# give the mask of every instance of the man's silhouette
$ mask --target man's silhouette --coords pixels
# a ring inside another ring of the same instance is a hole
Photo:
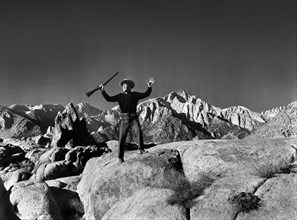
[[[150,78],[148,82],[147,81],[148,86],[147,90],[143,93],[132,91],[130,91],[134,88],[135,84],[132,80],[126,79],[120,82],[120,86],[122,86],[123,92],[113,96],[109,96],[106,92],[103,85],[97,86],[102,92],[103,97],[110,102],[118,102],[121,112],[121,119],[119,139],[119,151],[118,155],[119,159],[119,162],[124,162],[124,149],[128,131],[131,128],[135,130],[137,135],[138,142],[138,146],[141,154],[145,152],[143,144],[143,136],[138,118],[137,112],[137,105],[139,100],[147,97],[151,94],[152,88],[152,84],[155,82],[153,78]]]

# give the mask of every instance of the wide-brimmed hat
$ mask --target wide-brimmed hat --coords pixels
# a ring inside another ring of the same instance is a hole
[[[132,90],[133,87],[134,89],[135,84],[132,80],[126,79],[122,80],[119,84],[121,86],[123,86],[124,83],[130,84]]]

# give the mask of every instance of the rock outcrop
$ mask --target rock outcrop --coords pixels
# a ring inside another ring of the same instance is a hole
[[[105,155],[99,158],[92,158],[87,164],[77,190],[84,205],[86,219],[101,219],[108,210],[114,205],[121,200],[126,199],[133,195],[136,191],[144,187],[162,187],[169,181],[173,181],[175,175],[178,175],[182,170],[179,152],[172,150],[159,150],[149,154],[145,154],[136,158],[134,152],[131,156],[126,155],[126,162],[119,165],[117,162],[116,158]]]
[[[76,110],[73,104],[69,103],[66,107],[64,111],[58,113],[55,119],[55,126],[53,138],[51,145],[54,147],[63,147],[70,141],[72,141],[71,146],[80,146],[95,145],[96,143],[95,139],[93,137],[88,131],[84,118],[79,118]]]

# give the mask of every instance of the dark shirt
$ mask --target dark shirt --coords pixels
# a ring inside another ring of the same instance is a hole
[[[107,100],[105,101],[114,102],[118,102],[122,113],[136,113],[137,105],[139,100],[147,97],[151,94],[152,90],[151,86],[150,88],[149,86],[145,93],[142,93],[133,91],[126,93],[120,93],[114,96],[110,96],[104,91],[102,91],[103,97]]]

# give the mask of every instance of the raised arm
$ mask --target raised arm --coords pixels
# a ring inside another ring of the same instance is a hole
[[[149,95],[150,95],[152,91],[152,87],[148,87],[146,91],[144,93],[136,92],[134,93],[137,94],[137,98],[139,99],[143,99],[147,97],[149,97]]]
[[[144,98],[149,97],[150,93],[151,95],[152,89],[152,84],[156,81],[152,78],[150,78],[149,81],[147,81],[148,88],[147,89],[144,93],[138,93],[137,91],[137,96],[139,99],[143,99]]]
[[[100,85],[98,88],[101,90],[102,94],[106,101],[111,102],[117,102],[118,100],[118,95],[110,96],[107,94],[105,90],[103,85]]]

